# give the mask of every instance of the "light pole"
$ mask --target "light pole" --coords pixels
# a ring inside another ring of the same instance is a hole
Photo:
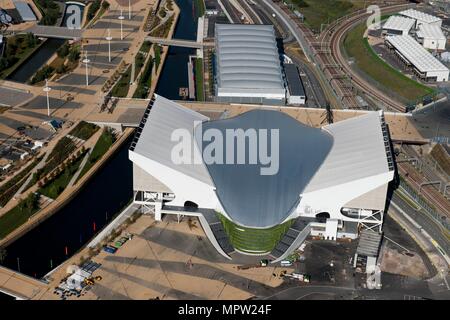
[[[112,39],[110,32],[110,29],[108,29],[108,37],[107,35],[106,39],[108,42],[108,52],[109,62],[111,62],[111,50],[110,43]]]
[[[127,1],[129,2],[129,20],[131,20],[131,0]]]
[[[51,89],[48,85],[48,81],[49,80],[45,79],[45,87],[43,89],[44,93],[45,91],[46,93],[47,106],[48,116],[50,116],[49,97],[49,93],[51,90]]]
[[[121,34],[121,40],[123,40],[123,21],[125,18],[123,15],[123,10],[121,10],[121,15],[117,18],[120,20]]]
[[[85,53],[85,60],[84,58],[82,62],[85,64],[86,76],[86,86],[90,85],[89,84],[88,75],[88,63],[91,61],[88,59],[87,52],[86,50]]]

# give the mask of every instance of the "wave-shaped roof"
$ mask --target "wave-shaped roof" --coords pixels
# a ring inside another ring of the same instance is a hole
[[[236,165],[230,164],[206,164],[207,168],[216,188],[216,193],[226,213],[238,224],[249,227],[266,228],[276,225],[284,221],[291,213],[298,203],[301,194],[321,165],[332,148],[333,142],[332,136],[326,131],[304,125],[288,115],[274,110],[253,110],[232,118],[221,120],[203,122],[203,132],[209,129],[215,129],[220,130],[225,138],[227,129],[257,129],[267,129],[268,133],[272,129],[278,129],[279,135],[279,153],[278,172],[273,175],[261,175],[261,168],[269,165],[253,164],[248,163]],[[198,140],[199,149],[205,150],[208,143],[203,144]],[[237,155],[237,143],[235,143],[234,155]],[[271,137],[266,136],[269,142]],[[271,161],[277,161],[273,157]]]
[[[260,25],[216,24],[215,28],[216,36],[217,78],[218,90],[225,88],[229,89],[232,88],[249,90],[262,88],[284,91],[284,87],[278,51],[273,26],[269,25]]]

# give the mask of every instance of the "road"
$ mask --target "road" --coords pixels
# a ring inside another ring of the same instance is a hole
[[[436,221],[427,213],[423,209],[419,210],[413,208],[404,200],[396,193],[394,193],[391,200],[393,204],[399,207],[404,211],[412,218],[425,230],[430,234],[431,234],[438,244],[444,249],[446,253],[450,256],[450,241],[446,234],[446,230]]]

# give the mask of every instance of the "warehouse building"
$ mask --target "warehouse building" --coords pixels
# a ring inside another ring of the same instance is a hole
[[[424,48],[434,50],[445,50],[447,40],[445,35],[440,27],[435,25],[421,24],[418,31],[416,32],[416,36],[417,40]]]
[[[421,24],[424,24],[435,25],[441,28],[442,24],[442,19],[438,17],[429,14],[413,9],[409,9],[399,12],[400,15],[411,18],[415,20],[415,29],[418,29]]]
[[[401,16],[390,16],[383,26],[383,32],[388,35],[408,35],[410,31],[413,27],[415,24],[415,20],[413,19]]]
[[[129,158],[133,163],[134,203],[140,205],[143,212],[153,214],[158,222],[164,214],[197,217],[208,238],[220,254],[231,259],[234,253],[257,255],[269,254],[275,262],[283,259],[300,246],[310,234],[330,240],[345,237],[355,238],[363,228],[381,232],[388,184],[394,177],[394,167],[389,138],[382,111],[373,112],[318,128],[309,127],[279,109],[255,108],[232,117],[225,112],[211,119],[211,112],[201,114],[155,94],[145,112],[129,151]],[[260,160],[263,153],[271,155],[270,161]],[[259,151],[260,158],[249,160]],[[190,152],[180,152],[180,145]]]
[[[409,67],[410,67],[417,76],[424,81],[439,82],[448,81],[449,77],[449,69],[444,65],[428,51],[410,36],[406,36],[389,36],[385,38],[385,43],[388,48],[394,51],[398,58]]]
[[[275,104],[280,105],[285,103],[286,91],[284,84],[274,29],[272,25],[215,24],[215,46],[216,50],[215,59],[216,63],[215,86],[215,92],[216,100],[220,102],[255,103],[264,104]]]
[[[293,105],[302,105],[306,103],[306,96],[303,84],[301,79],[297,68],[295,64],[284,64],[284,70],[286,78],[287,88],[288,86],[287,96],[287,100],[288,104]]]

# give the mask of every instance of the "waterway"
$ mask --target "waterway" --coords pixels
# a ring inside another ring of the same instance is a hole
[[[131,141],[127,141],[121,148],[92,179],[71,202],[41,224],[11,244],[6,249],[7,255],[3,264],[7,267],[38,278],[42,277],[54,268],[63,262],[81,248],[102,228],[112,220],[114,214],[118,213],[130,200],[132,196],[132,165],[128,158],[128,149]],[[179,87],[188,87],[187,66],[188,59],[193,50],[173,48],[169,52],[156,91],[159,94],[171,99],[179,99],[178,93]],[[177,0],[181,11],[174,37],[182,39],[196,39],[197,24],[192,5],[192,0]]]
[[[50,38],[45,41],[30,58],[21,64],[12,74],[7,77],[8,80],[25,83],[44,65],[63,44],[67,40],[61,39]],[[61,26],[66,26],[67,16],[65,13],[62,19]],[[81,15],[83,15],[84,7],[80,5]]]

